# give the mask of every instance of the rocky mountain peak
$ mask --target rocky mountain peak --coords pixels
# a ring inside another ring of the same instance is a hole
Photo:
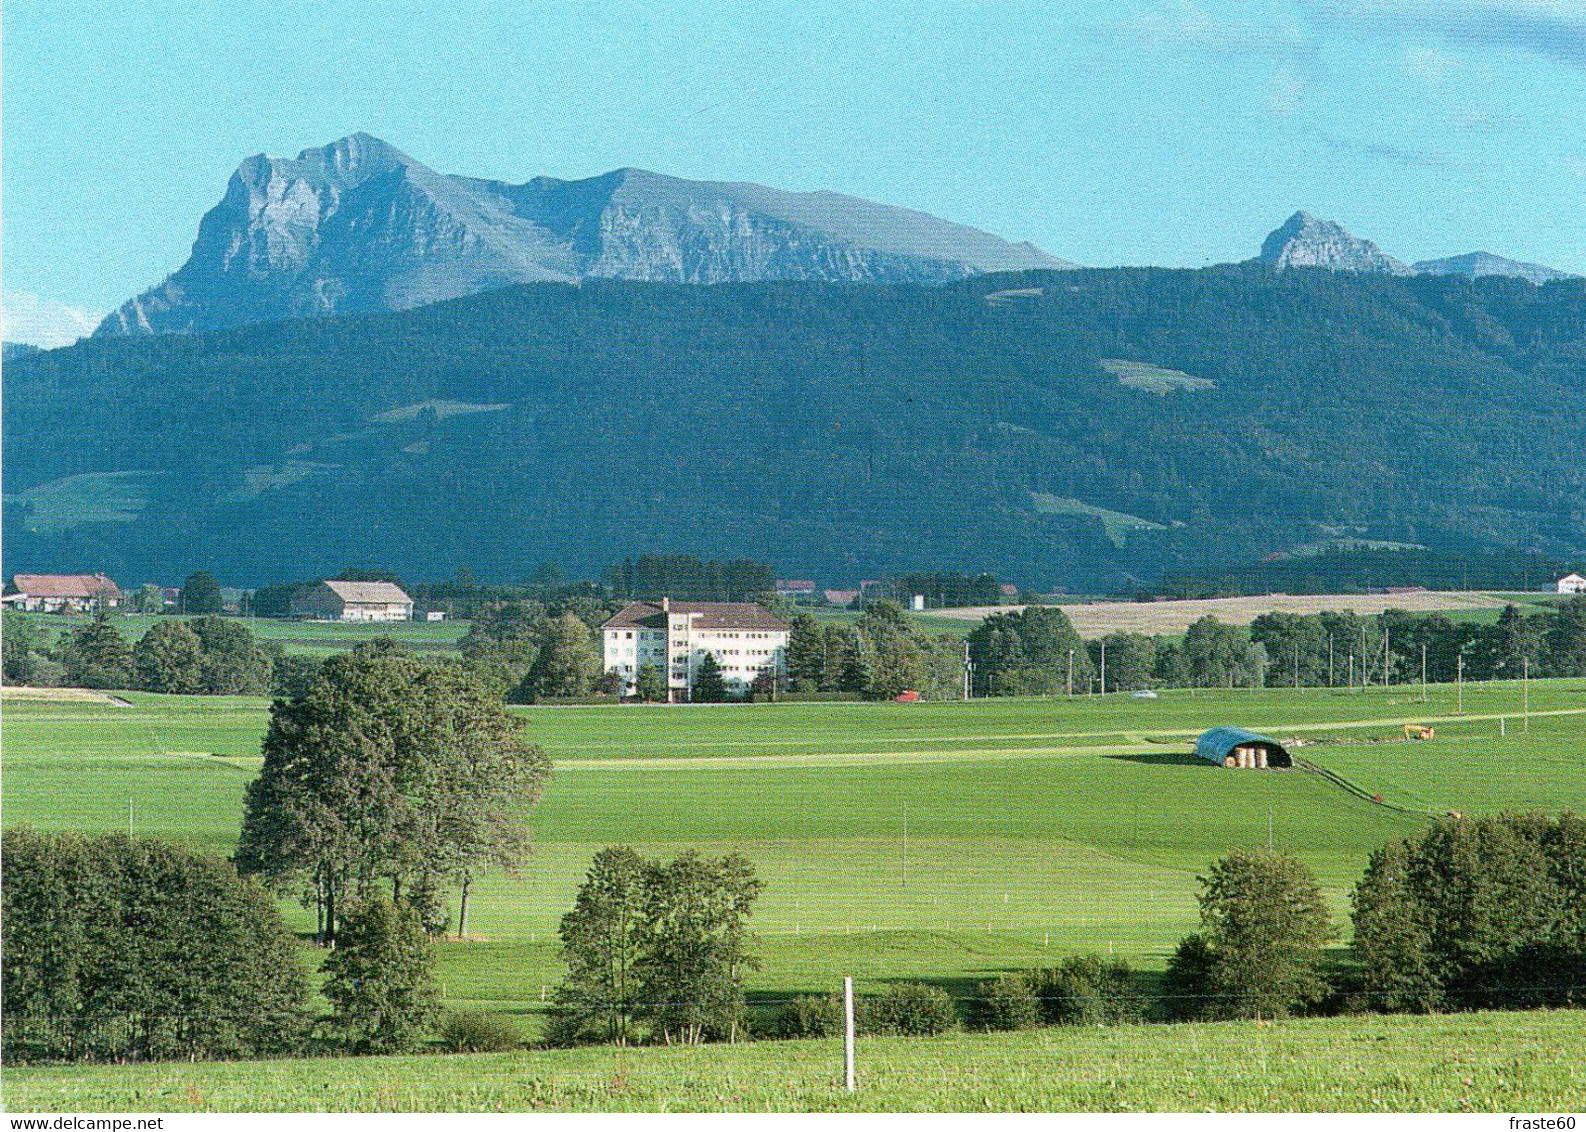
[[[796,193],[750,184],[692,181],[628,167],[578,181],[539,176],[519,185],[441,174],[368,133],[356,133],[288,159],[257,155],[241,163],[222,201],[204,216],[189,261],[165,281],[114,311],[95,332],[102,335],[206,330],[252,322],[406,308],[517,283],[601,278],[688,283],[744,282],[777,279],[881,283],[941,283],[981,272],[1074,266],[1034,248],[926,214],[833,193]]]
[[[1317,218],[1304,211],[1298,211],[1266,237],[1261,250],[1260,261],[1272,269],[1279,271],[1294,267],[1321,267],[1333,270],[1383,273],[1400,275],[1412,273],[1407,266],[1383,252],[1371,241],[1355,237],[1336,221]]]

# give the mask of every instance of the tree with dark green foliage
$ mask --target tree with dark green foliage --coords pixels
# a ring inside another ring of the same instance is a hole
[[[385,893],[375,893],[354,905],[343,919],[336,946],[320,968],[328,977],[322,992],[333,1006],[332,1027],[340,1040],[357,1053],[402,1053],[417,1049],[440,1016],[440,988],[433,975],[434,951],[415,910],[395,904]]]
[[[129,688],[133,683],[133,649],[105,612],[99,612],[91,621],[69,630],[62,638],[57,650],[64,667],[64,678],[69,685],[97,689]]]
[[[975,695],[1048,695],[1068,692],[1071,662],[1074,693],[1087,691],[1094,677],[1088,650],[1066,615],[1056,607],[1033,606],[1021,611],[990,615],[968,637]]]
[[[1448,1008],[1559,1006],[1586,999],[1586,818],[1567,813],[1555,818],[1515,814],[1441,820],[1408,841],[1392,843],[1374,853],[1354,894],[1355,950],[1365,1002],[1379,1009],[1421,1011]]]
[[[514,697],[518,701],[588,695],[602,674],[600,653],[590,627],[571,611],[549,620],[544,627],[537,657]]]
[[[260,1057],[296,1052],[307,1035],[307,988],[297,957],[296,943],[269,895],[222,860],[154,839],[39,832],[15,825],[4,830],[3,945],[3,1057],[12,1064],[33,1060],[128,1060]]]
[[[272,659],[270,691],[272,695],[290,699],[306,695],[320,669],[321,659],[313,655],[293,653],[284,653]]]
[[[183,620],[167,619],[154,624],[133,646],[133,660],[137,686],[144,691],[171,694],[196,694],[203,691],[203,648],[198,636]]]
[[[1201,932],[1182,941],[1170,964],[1163,991],[1170,1011],[1179,1018],[1281,1018],[1317,1005],[1329,991],[1320,971],[1322,948],[1333,936],[1325,901],[1313,874],[1289,851],[1236,850],[1215,864],[1201,882]]]
[[[1408,843],[1398,840],[1373,852],[1365,873],[1352,894],[1354,929],[1353,952],[1361,967],[1361,986],[1365,1006],[1378,1011],[1423,1013],[1437,1009],[1443,1001],[1442,977],[1435,962],[1431,929],[1412,884],[1412,854]]]
[[[1148,688],[1154,684],[1157,658],[1157,644],[1154,638],[1137,633],[1115,632],[1094,643],[1090,651],[1092,666],[1097,672],[1099,683],[1101,676],[1101,659],[1105,656],[1105,685],[1102,692],[1133,691]]]
[[[0,630],[0,651],[3,655],[3,678],[7,684],[28,684],[35,678],[37,667],[34,651],[39,641],[39,635],[27,617],[11,610],[6,610],[3,615],[3,626]]]
[[[398,897],[429,906],[452,883],[468,887],[474,874],[485,867],[514,868],[528,852],[527,812],[539,797],[549,773],[549,760],[522,736],[523,722],[456,666],[434,667],[371,643],[326,660],[303,697],[273,703],[260,774],[248,787],[237,857],[239,867],[280,891],[296,891],[318,912],[320,936],[333,941],[341,912],[349,900],[367,897],[383,879]]]
[[[725,703],[729,697],[722,670],[713,653],[706,651],[694,669],[694,679],[690,694],[690,701],[696,703]]]
[[[790,690],[794,692],[812,692],[825,690],[827,668],[826,639],[822,625],[816,618],[805,612],[795,612],[789,617],[790,630],[787,651],[787,667]]]
[[[646,662],[639,667],[635,680],[635,693],[640,700],[647,703],[665,702],[669,696],[665,678],[658,666],[651,662]]]
[[[637,931],[639,956],[635,967],[644,1017],[653,1038],[669,1044],[695,1044],[710,1040],[734,1040],[743,1034],[746,1007],[743,989],[744,974],[759,967],[759,960],[751,951],[747,920],[763,886],[747,857],[735,853],[713,859],[689,850],[667,864],[648,862],[645,871],[643,916]]]
[[[847,630],[842,634],[840,656],[836,680],[836,691],[862,694],[868,691],[872,683],[873,665],[863,636],[856,630]]]
[[[868,682],[862,691],[869,699],[887,699],[906,691],[918,691],[925,681],[926,673],[921,650],[902,607],[890,602],[870,602],[854,628],[864,643],[863,651],[868,663]]]
[[[1265,649],[1249,639],[1248,634],[1239,627],[1225,624],[1208,614],[1190,625],[1185,634],[1180,650],[1185,675],[1192,686],[1208,688],[1259,687],[1263,682],[1266,659]]]
[[[640,929],[646,912],[647,861],[629,847],[609,847],[596,854],[577,895],[573,909],[562,918],[559,931],[567,973],[558,991],[551,1029],[552,1041],[560,1046],[600,1040],[625,1045],[636,1039],[635,1020],[640,1015],[639,992]]]
[[[160,586],[153,583],[145,583],[130,597],[129,602],[136,612],[148,615],[160,614],[165,611],[165,605],[164,594]]]
[[[181,590],[180,608],[182,613],[190,615],[217,615],[222,612],[223,604],[221,588],[217,580],[208,571],[197,571],[186,578]]]
[[[202,691],[214,695],[267,695],[271,687],[272,659],[268,652],[262,648],[244,622],[214,616],[193,618],[188,624],[202,646]]]
[[[1563,676],[1586,676],[1586,596],[1576,596],[1563,603],[1558,610],[1548,637],[1552,674]]]

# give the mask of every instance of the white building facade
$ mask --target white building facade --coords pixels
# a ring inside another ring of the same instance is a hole
[[[761,677],[784,679],[790,626],[756,603],[677,602],[663,598],[659,603],[631,602],[602,626],[603,669],[621,676],[626,696],[634,694],[639,670],[646,664],[654,665],[665,679],[669,702],[689,702],[699,666],[707,654],[715,658],[729,691],[739,694]]]
[[[1586,594],[1586,578],[1577,573],[1572,573],[1558,580],[1557,585],[1557,593],[1562,594],[1577,595]]]

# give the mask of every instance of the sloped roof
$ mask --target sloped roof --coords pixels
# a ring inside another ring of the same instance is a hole
[[[666,611],[659,604],[647,602],[631,602],[605,623],[601,628],[666,628],[668,614],[691,614],[694,628],[713,630],[786,631],[791,627],[757,603],[695,602],[671,601]]]
[[[12,579],[15,590],[31,597],[51,597],[89,599],[103,597],[119,597],[121,592],[117,584],[102,574],[82,575],[50,575],[18,574]]]
[[[380,581],[376,582],[358,581],[326,580],[323,584],[329,588],[346,603],[402,603],[411,604],[411,598],[395,583]]]

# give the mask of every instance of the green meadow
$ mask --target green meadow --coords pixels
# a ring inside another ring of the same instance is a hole
[[[77,1112],[302,1111],[1115,1111],[1571,1112],[1586,1106],[1586,1044],[1576,1012],[1430,1017],[1363,1017],[1285,1022],[1063,1029],[918,1039],[860,1039],[857,1093],[841,1089],[841,1041],[760,1042],[729,1046],[541,1051],[508,1054],[29,1069],[6,1074],[6,1102],[13,1111]]]
[[[933,981],[966,999],[979,980],[1083,950],[1121,955],[1152,972],[1196,922],[1196,875],[1230,848],[1271,844],[1293,848],[1321,877],[1345,942],[1349,892],[1373,848],[1443,813],[1586,806],[1586,680],[1392,689],[1206,692],[958,703],[540,707],[518,709],[555,764],[554,780],[533,816],[538,852],[520,877],[493,876],[479,886],[466,940],[440,946],[440,974],[449,1004],[509,1012],[528,1038],[541,1031],[545,996],[561,975],[554,932],[594,851],[615,842],[666,855],[687,847],[747,853],[768,885],[753,917],[764,966],[750,977],[751,1001],[765,1012],[795,993],[832,990],[850,973],[863,991],[900,978]],[[267,700],[126,693],[129,705],[8,698],[3,706],[4,821],[53,828],[134,830],[229,853],[237,834],[244,787],[256,772]],[[445,1083],[444,1059],[387,1098],[354,1068],[331,1069],[337,1105],[416,1107],[454,1087],[456,1104],[565,1107],[820,1107],[836,1101],[798,1075],[721,1101],[699,1079],[708,1064],[750,1080],[760,1059],[820,1060],[799,1044],[752,1051],[629,1052],[636,1091],[613,1096],[572,1082],[612,1071],[609,1053],[535,1054],[480,1064],[517,1066],[526,1077],[499,1090]],[[1174,1029],[1150,1028],[1125,1036],[962,1037],[943,1047],[903,1041],[889,1047],[898,1089],[931,1058],[993,1059],[996,1041],[1109,1067],[1146,1087],[1121,1050],[1171,1046]],[[1227,722],[1303,743],[1295,751],[1384,800],[1376,805],[1309,771],[1231,771],[1192,758],[1193,735]],[[1269,1105],[1253,1090],[1120,1094],[1119,1107],[1347,1107],[1375,1096],[1361,1081],[1317,1080]],[[244,1108],[231,1067],[93,1071],[102,1107],[125,1107],[116,1091],[190,1072],[203,1104]],[[994,1093],[996,1107],[1094,1107],[1100,1100],[1047,1080],[1032,1061],[1014,1075],[1026,1085]],[[1465,1020],[1371,1020],[1391,1034],[1474,1033],[1519,1057],[1518,1028]],[[1456,1107],[1460,1089],[1425,1091],[1409,1046],[1373,1066],[1414,1086],[1386,1102]],[[16,1096],[79,1106],[53,1069],[8,1072]],[[1340,1020],[1284,1024],[1269,1038],[1325,1047]],[[916,1106],[968,1104],[972,1087],[942,1080]],[[1405,722],[1435,726],[1435,740],[1404,742]],[[525,1090],[543,1065],[549,1090],[538,1102]],[[290,901],[282,907],[305,932],[311,917]],[[674,1071],[694,1084],[665,1086]],[[886,1105],[911,1107],[900,1091]]]

